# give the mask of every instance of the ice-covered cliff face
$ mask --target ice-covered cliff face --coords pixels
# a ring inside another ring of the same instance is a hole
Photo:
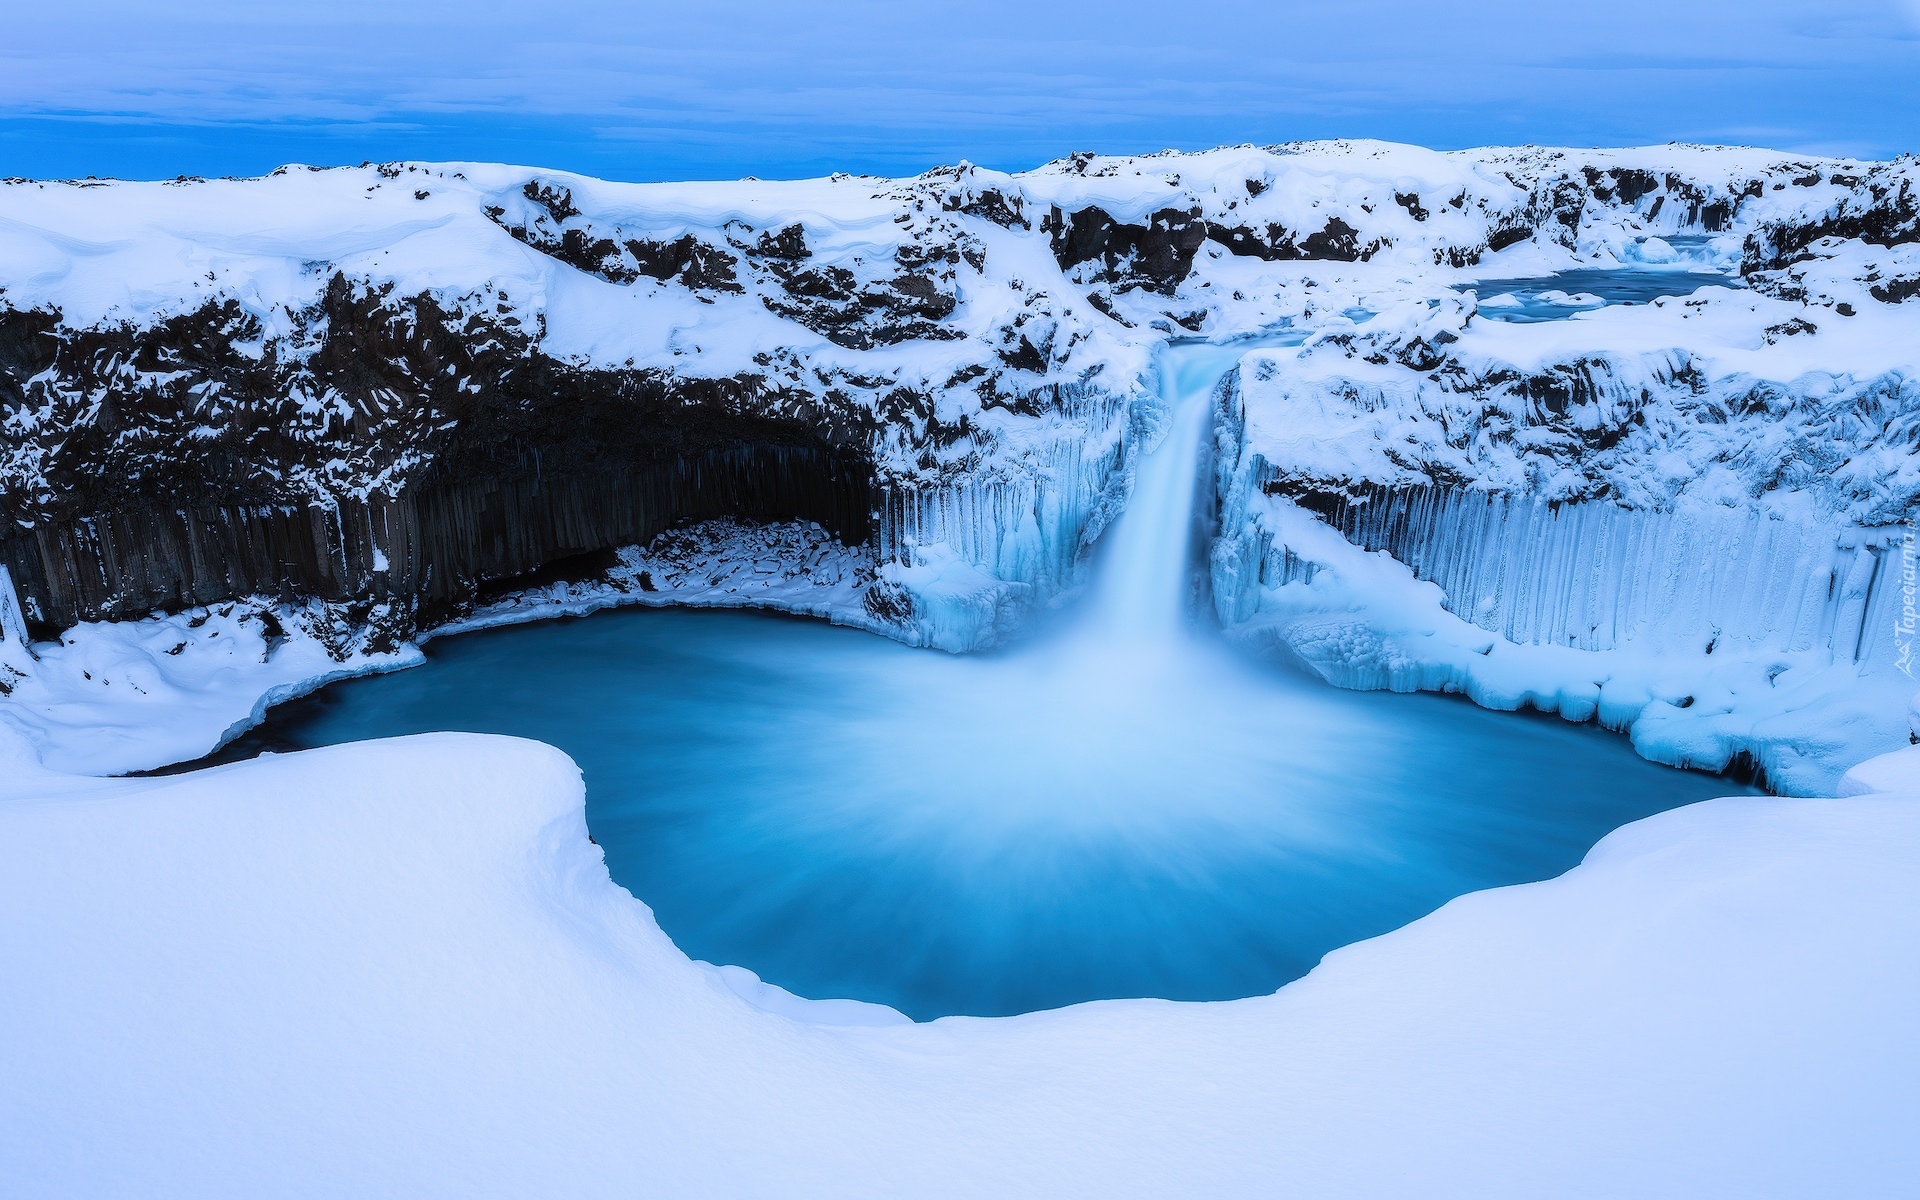
[[[1803,207],[1722,239],[1723,258],[1738,252],[1747,287],[1709,287],[1636,306],[1603,306],[1552,322],[1514,323],[1470,290],[1392,301],[1354,328],[1321,331],[1299,350],[1250,353],[1218,396],[1220,531],[1213,556],[1216,611],[1227,628],[1350,686],[1459,689],[1500,708],[1527,705],[1626,727],[1652,758],[1717,769],[1744,758],[1789,792],[1830,787],[1846,764],[1905,742],[1913,640],[1911,523],[1920,507],[1920,305],[1905,304],[1900,272],[1915,263],[1914,164],[1901,161],[1861,176],[1858,194],[1836,201],[1809,191]]]
[[[730,516],[814,519],[876,556],[865,618],[915,640],[966,649],[1073,582],[1085,550],[1124,500],[1133,457],[1165,424],[1147,382],[1153,348],[1171,335],[1229,336],[1282,323],[1321,334],[1291,376],[1317,371],[1354,470],[1264,460],[1302,487],[1470,483],[1561,496],[1743,495],[1883,520],[1906,478],[1884,414],[1911,410],[1897,362],[1914,272],[1914,165],[1806,159],[1732,148],[1433,151],[1345,142],[1119,158],[1079,155],[1012,177],[964,166],[912,179],[628,185],[503,166],[406,164],[152,184],[11,181],[0,187],[0,511],[12,532],[0,544],[30,620],[43,628],[259,593],[323,599],[339,622],[379,628],[375,650],[467,605],[478,586],[589,551],[644,541],[679,519]],[[1512,348],[1449,289],[1478,279],[1652,259],[1678,233],[1707,238],[1704,256],[1748,271],[1754,295],[1604,314],[1628,341]],[[1822,387],[1701,355],[1699,346],[1827,346]],[[1739,392],[1740,419],[1716,423],[1721,367],[1772,382]],[[1798,429],[1794,444],[1750,453],[1750,430]],[[1671,466],[1674,435],[1688,464],[1746,455],[1723,471]],[[1764,462],[1786,462],[1797,475],[1756,487]],[[1846,446],[1893,455],[1877,466]]]
[[[1867,300],[1852,318],[1822,313],[1816,326],[1804,305],[1753,292],[1713,287],[1642,306],[1610,306],[1559,322],[1521,324],[1486,319],[1470,296],[1398,303],[1357,329],[1324,333],[1296,353],[1250,361],[1237,382],[1250,452],[1262,457],[1262,485],[1299,493],[1352,495],[1369,487],[1463,487],[1554,501],[1608,501],[1630,509],[1664,511],[1696,505],[1756,505],[1775,514],[1879,526],[1904,520],[1920,490],[1920,375],[1915,374],[1914,313]]]
[[[9,274],[0,285],[0,510],[17,530],[5,556],[27,588],[29,615],[50,626],[251,592],[316,594],[337,601],[401,601],[401,635],[418,599],[447,612],[479,581],[529,571],[554,558],[648,539],[678,518],[741,515],[819,519],[854,544],[870,540],[874,519],[953,484],[1012,486],[1029,503],[1087,512],[1091,496],[1052,494],[1051,463],[1111,457],[1127,426],[1147,345],[1060,287],[1044,244],[962,210],[983,207],[955,172],[904,183],[870,180],[636,188],[503,168],[392,165],[340,171],[287,170],[267,179],[144,185],[13,183],[0,190]],[[1097,465],[1066,486],[1103,487]]]

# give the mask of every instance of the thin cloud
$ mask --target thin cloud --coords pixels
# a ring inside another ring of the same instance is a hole
[[[173,173],[268,169],[272,158],[499,157],[536,150],[550,163],[623,176],[912,170],[961,152],[979,162],[1018,167],[1077,148],[1135,149],[1322,136],[1377,136],[1450,147],[1486,142],[1648,143],[1735,127],[1780,129],[1784,142],[1861,145],[1881,154],[1920,148],[1919,1],[1832,0],[1816,9],[1779,0],[1618,0],[1602,9],[1490,0],[1469,7],[1391,0],[1215,0],[1202,19],[1171,19],[1163,0],[1070,5],[1015,2],[671,5],[590,0],[534,6],[493,2],[242,4],[219,0],[161,6],[124,0],[78,0],[12,17],[0,64],[0,149],[12,173]],[[135,143],[113,135],[142,122],[154,136]]]

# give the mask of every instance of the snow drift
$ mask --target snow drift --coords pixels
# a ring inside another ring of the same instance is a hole
[[[664,1194],[873,1196],[1404,1195],[1411,1177],[1426,1197],[1895,1195],[1912,1176],[1920,1067],[1910,1017],[1920,999],[1920,821],[1912,759],[1861,772],[1858,790],[1906,789],[1836,801],[1713,800],[1620,829],[1562,879],[1466,896],[1401,931],[1333,953],[1309,976],[1269,997],[1208,1005],[1116,1000],[1008,1019],[872,1025],[780,999],[678,953],[641,904],[611,883],[585,828],[578,770],[555,750],[508,738],[435,735],[267,758],[183,777],[101,781],[44,775],[10,757],[0,787],[0,1155],[13,1188],[36,1195],[257,1196],[329,1192],[464,1196]]]

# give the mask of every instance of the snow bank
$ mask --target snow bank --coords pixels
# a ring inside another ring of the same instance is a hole
[[[947,1196],[1313,1195],[1486,1197],[1895,1195],[1920,1167],[1909,1132],[1920,1111],[1920,1050],[1910,1019],[1920,1000],[1920,812],[1909,797],[1710,801],[1625,827],[1560,880],[1466,896],[1399,932],[1339,951],[1276,996],[1222,1004],[1113,1001],[1011,1019],[863,1026],[783,1000],[757,1008],[748,981],[685,959],[607,872],[586,836],[578,771],[555,750],[510,738],[437,735],[270,757],[192,775],[106,782],[9,771],[0,794],[0,1154],[13,1189],[40,1196],[485,1195],[694,1195]]]
[[[410,643],[384,650],[368,646],[364,632],[347,629],[322,604],[278,605],[264,600],[232,603],[137,621],[89,623],[66,631],[59,641],[36,643],[22,653],[0,640],[0,731],[13,733],[48,769],[84,775],[106,775],[150,769],[197,759],[262,720],[268,708],[342,678],[405,667],[420,662],[420,651]]]
[[[1889,794],[1911,795],[1920,792],[1920,744],[1867,760],[1847,772],[1840,781],[1836,794],[1842,796]],[[1920,695],[1916,695],[1916,712],[1920,712]],[[1920,738],[1920,724],[1914,730],[1916,738]]]

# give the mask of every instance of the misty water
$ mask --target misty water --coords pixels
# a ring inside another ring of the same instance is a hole
[[[556,744],[583,767],[589,825],[614,879],[652,907],[661,926],[693,958],[742,966],[802,996],[877,1001],[916,1017],[1008,1014],[1103,998],[1229,999],[1269,992],[1307,972],[1329,950],[1394,929],[1471,890],[1553,877],[1616,826],[1683,803],[1750,790],[1725,780],[1646,763],[1619,736],[1545,716],[1490,713],[1455,698],[1346,692],[1244,657],[1191,623],[1193,491],[1211,387],[1239,350],[1185,346],[1168,353],[1163,388],[1179,401],[1165,444],[1144,462],[1130,510],[1111,533],[1091,593],[1024,643],[992,654],[951,656],[812,621],[756,613],[632,610],[434,640],[418,669],[342,683],[280,709],[234,751],[243,754],[442,729],[512,734]]]

